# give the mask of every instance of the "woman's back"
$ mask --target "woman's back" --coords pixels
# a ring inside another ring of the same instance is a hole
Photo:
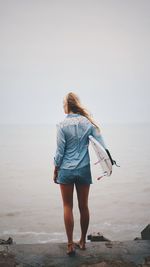
[[[57,148],[55,160],[56,165],[59,165],[61,169],[71,169],[80,168],[85,166],[89,164],[90,160],[88,148],[89,142],[89,138],[87,137],[91,134],[92,135],[105,146],[104,141],[103,143],[102,137],[95,127],[86,117],[79,114],[71,113],[66,116],[66,117],[62,122],[57,125]]]

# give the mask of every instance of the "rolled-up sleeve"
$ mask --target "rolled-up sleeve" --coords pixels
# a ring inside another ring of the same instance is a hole
[[[97,130],[96,126],[92,125],[92,132],[91,133],[94,138],[106,149],[107,149],[107,147],[105,143],[102,135],[98,129]]]
[[[54,158],[54,165],[58,167],[60,167],[61,164],[63,159],[65,148],[65,146],[66,142],[64,133],[61,125],[59,124],[56,125],[57,129],[57,143],[56,141],[57,145],[56,152]]]

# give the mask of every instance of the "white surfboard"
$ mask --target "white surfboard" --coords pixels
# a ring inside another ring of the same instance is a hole
[[[121,167],[117,165],[118,164],[115,163],[117,162],[112,159],[110,154],[108,150],[106,152],[106,149],[91,135],[89,135],[89,139],[94,150],[98,159],[98,161],[94,164],[98,164],[99,163],[103,172],[101,176],[96,179],[100,180],[102,177],[106,176],[110,176],[112,173],[112,168],[113,164],[116,164],[116,165],[116,166]]]

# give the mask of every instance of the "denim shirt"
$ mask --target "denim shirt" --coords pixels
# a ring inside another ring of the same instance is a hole
[[[61,169],[75,169],[83,167],[89,164],[90,162],[89,152],[88,148],[89,144],[89,140],[88,136],[91,135],[98,141],[99,141],[104,148],[107,148],[104,142],[103,138],[101,134],[98,130],[86,117],[79,114],[67,114],[66,118],[61,122],[57,125],[57,147],[56,152],[54,158],[54,165]]]

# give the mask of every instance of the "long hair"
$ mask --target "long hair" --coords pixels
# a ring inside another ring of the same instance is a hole
[[[75,93],[71,92],[70,92],[66,95],[66,99],[68,110],[68,114],[71,110],[71,112],[76,113],[82,115],[88,119],[99,131],[100,133],[100,129],[99,127],[92,117],[92,116],[89,112],[81,103],[79,98]]]

